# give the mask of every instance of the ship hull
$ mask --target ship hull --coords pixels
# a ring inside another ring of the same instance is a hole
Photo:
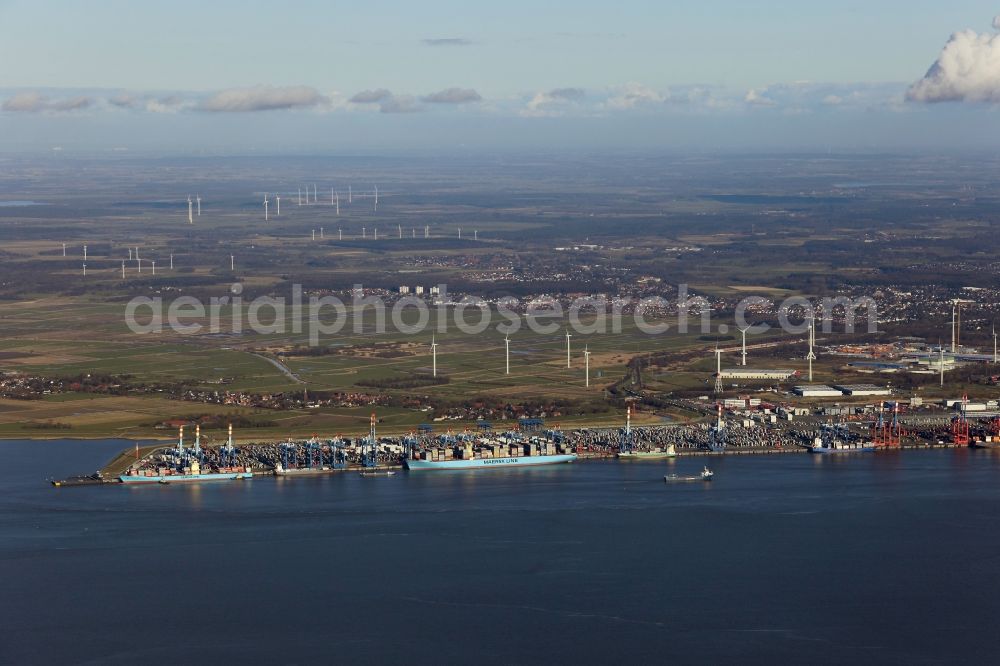
[[[576,454],[562,454],[558,455],[520,456],[501,458],[488,458],[463,460],[430,461],[422,460],[405,460],[406,468],[411,471],[442,470],[494,469],[501,468],[538,466],[574,462],[577,458]]]
[[[818,455],[834,455],[841,454],[864,453],[868,453],[875,452],[875,447],[867,446],[869,447],[849,448],[836,448],[810,447],[809,452]]]
[[[657,459],[672,458],[676,457],[676,452],[632,452],[630,453],[620,453],[616,454],[616,457],[623,460],[642,460]]]
[[[344,470],[327,467],[325,468],[307,468],[275,469],[273,473],[276,476],[306,476],[330,474],[331,473]]]
[[[231,473],[185,474],[155,476],[142,476],[122,475],[118,478],[122,483],[131,484],[170,483],[183,483],[239,480],[252,478],[252,473],[248,472],[235,472]]]

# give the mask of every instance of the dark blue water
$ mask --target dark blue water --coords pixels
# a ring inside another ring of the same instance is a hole
[[[530,470],[414,474],[372,479],[354,475],[193,486],[51,488],[44,477],[92,470],[124,446],[119,442],[0,442],[0,663],[200,663],[243,660],[271,663],[772,663],[996,663],[1000,650],[995,626],[1000,609],[1000,457],[987,452],[937,451],[822,459],[801,455],[734,457],[713,462],[715,483],[665,486],[663,472],[695,473],[701,460],[649,463],[592,462]]]

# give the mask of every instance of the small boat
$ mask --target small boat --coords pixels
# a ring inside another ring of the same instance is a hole
[[[664,482],[687,482],[702,481],[707,482],[712,480],[714,476],[714,472],[705,466],[699,475],[683,476],[675,474],[664,475]]]
[[[382,471],[364,471],[360,472],[360,475],[365,477],[388,476],[392,476],[396,474],[396,472],[392,470],[386,470]]]

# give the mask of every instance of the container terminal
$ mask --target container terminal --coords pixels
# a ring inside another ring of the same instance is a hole
[[[562,429],[535,418],[521,419],[515,428],[496,432],[490,422],[480,421],[475,431],[434,433],[434,427],[426,424],[405,435],[378,435],[374,414],[367,435],[235,444],[231,425],[228,438],[220,444],[203,444],[197,428],[193,444],[186,446],[182,430],[175,445],[153,444],[127,449],[95,474],[51,481],[56,487],[113,483],[157,483],[245,480],[262,474],[289,477],[404,468],[412,470],[488,468],[562,463],[589,459],[660,460],[668,450],[670,456],[775,454],[835,450],[883,451],[945,447],[1000,448],[1000,417],[969,413],[961,409],[947,414],[901,416],[898,404],[891,403],[866,420],[778,419],[723,419],[721,402],[714,423],[631,426],[631,411],[624,427]]]

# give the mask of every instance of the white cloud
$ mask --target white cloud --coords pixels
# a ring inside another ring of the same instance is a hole
[[[348,100],[350,104],[359,105],[377,105],[380,113],[389,114],[417,112],[423,110],[412,95],[396,95],[384,88],[360,91]]]
[[[463,104],[482,101],[482,97],[473,89],[466,89],[454,87],[426,95],[422,99],[424,102],[438,104]]]
[[[311,87],[305,86],[276,87],[270,86],[256,86],[248,88],[237,88],[220,91],[200,103],[196,108],[201,111],[214,112],[251,112],[316,107],[327,103],[328,99]]]
[[[605,104],[608,108],[620,110],[631,109],[645,105],[662,103],[667,100],[667,96],[637,82],[629,82],[615,89],[612,96],[608,98]]]
[[[539,91],[528,101],[526,108],[520,111],[520,115],[537,117],[562,115],[567,108],[578,105],[586,96],[584,89],[568,87],[554,89],[547,91]]]
[[[18,113],[69,112],[86,109],[94,103],[94,98],[87,96],[77,96],[52,100],[47,96],[34,91],[17,93],[3,102],[1,109],[5,111]]]
[[[744,98],[744,102],[749,105],[754,106],[776,106],[777,102],[769,97],[768,96],[768,88],[764,88],[760,89],[749,89]]]
[[[954,101],[1000,103],[1000,34],[977,33],[972,30],[964,30],[953,34],[934,63],[923,77],[909,88],[906,94],[906,100],[926,103]],[[993,20],[993,28],[1000,30],[1000,15]]]

